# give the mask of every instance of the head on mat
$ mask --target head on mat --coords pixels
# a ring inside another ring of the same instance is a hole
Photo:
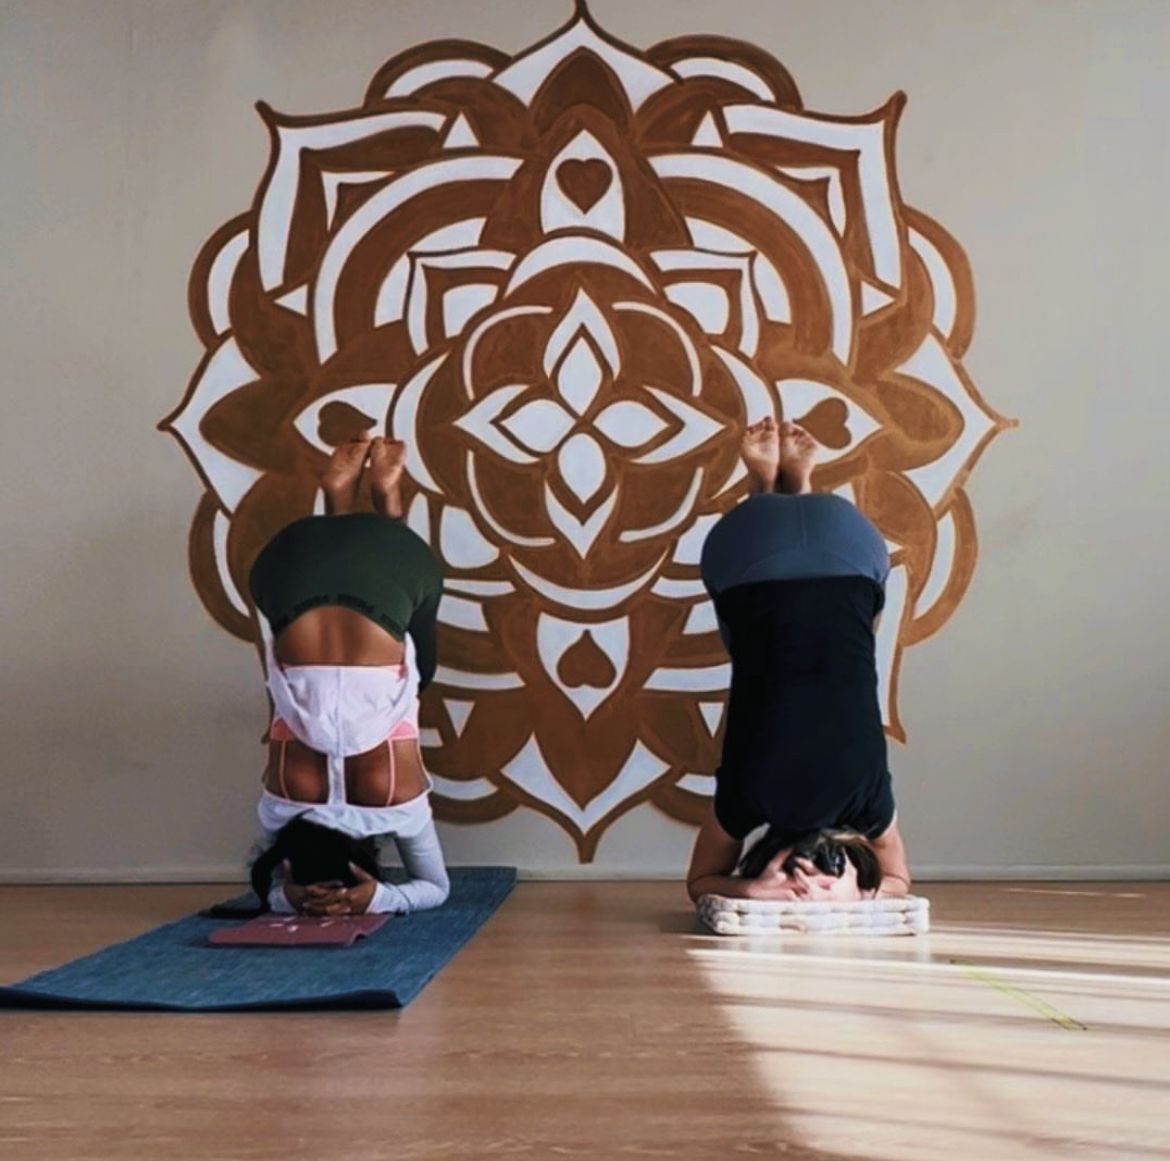
[[[289,821],[276,835],[270,846],[257,857],[251,867],[251,883],[254,891],[261,900],[267,900],[276,869],[285,865],[290,883],[305,887],[328,883],[351,887],[359,883],[354,867],[381,881],[374,838],[359,839],[329,827],[312,822],[302,815]]]
[[[741,877],[758,880],[766,877],[786,882],[793,892],[793,898],[816,898],[834,901],[848,901],[871,897],[881,884],[882,875],[879,860],[870,843],[859,833],[846,829],[824,829],[795,835],[770,827],[744,854],[737,869]]]

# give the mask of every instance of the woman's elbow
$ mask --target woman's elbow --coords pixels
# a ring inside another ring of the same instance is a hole
[[[694,878],[688,879],[686,883],[686,892],[689,900],[693,906],[697,907],[700,900],[705,895],[718,893],[718,883],[713,883],[710,875],[703,875]]]
[[[427,882],[424,890],[419,892],[414,910],[430,910],[441,906],[447,902],[450,896],[450,882],[445,876],[442,880],[432,881]]]

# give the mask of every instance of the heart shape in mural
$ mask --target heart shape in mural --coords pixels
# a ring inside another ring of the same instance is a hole
[[[556,170],[557,183],[565,194],[582,213],[586,213],[603,198],[613,182],[613,174],[609,165],[601,159],[569,159],[561,163]]]
[[[819,403],[806,415],[802,417],[799,421],[821,444],[830,449],[837,450],[847,448],[853,439],[847,423],[849,413],[847,404],[841,399],[828,399]]]
[[[587,630],[578,641],[567,649],[558,666],[558,674],[566,686],[574,689],[584,687],[605,689],[612,685],[618,676],[612,663]]]

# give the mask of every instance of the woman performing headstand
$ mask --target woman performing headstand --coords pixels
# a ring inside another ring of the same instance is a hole
[[[695,902],[704,894],[779,900],[854,900],[879,895],[905,895],[911,885],[905,850],[898,831],[877,688],[874,623],[882,608],[889,561],[884,539],[856,507],[842,497],[810,491],[816,443],[802,428],[768,418],[747,428],[742,449],[756,492],[716,523],[704,546],[701,568],[704,582],[714,602],[733,667],[724,742],[711,811],[698,832],[687,877],[688,894]],[[743,841],[762,825],[768,830],[744,855]]]
[[[280,531],[260,553],[250,575],[250,590],[260,621],[273,715],[268,734],[269,758],[257,813],[270,844],[252,865],[252,885],[264,908],[319,916],[420,910],[440,905],[448,897],[449,883],[429,802],[430,780],[423,768],[418,743],[418,694],[435,672],[435,620],[442,587],[440,569],[427,544],[402,522],[399,484],[406,452],[403,443],[362,437],[337,448],[322,482],[328,515],[304,517]],[[409,879],[402,884],[382,882],[375,839],[393,836]],[[373,511],[355,511],[367,492]]]

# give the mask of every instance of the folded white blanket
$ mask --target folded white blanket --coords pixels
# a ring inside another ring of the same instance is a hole
[[[703,895],[697,904],[700,920],[712,931],[721,935],[789,934],[850,934],[874,936],[923,934],[929,930],[929,903],[926,898],[910,895],[900,898],[889,898],[850,902],[807,902],[736,899],[713,895]]]

